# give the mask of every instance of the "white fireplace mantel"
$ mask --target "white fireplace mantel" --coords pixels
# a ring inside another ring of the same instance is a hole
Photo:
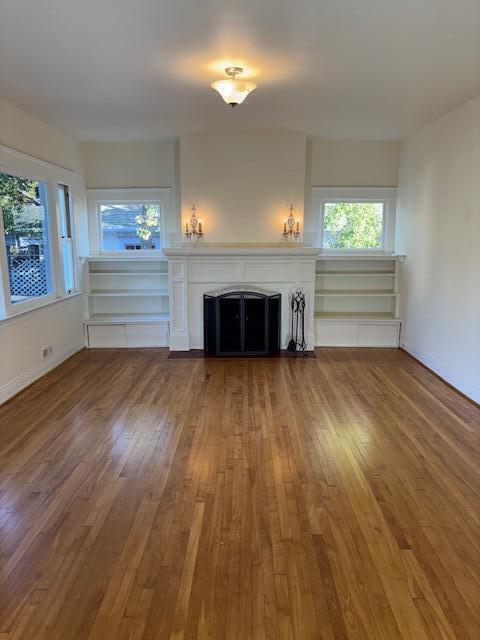
[[[164,249],[163,252],[168,258],[173,257],[177,257],[206,256],[210,257],[221,256],[262,256],[266,257],[275,256],[286,256],[290,257],[301,256],[312,256],[317,257],[321,251],[319,248],[311,247],[307,247],[293,243],[289,244],[286,243],[277,245],[247,244],[239,245],[217,244],[196,244],[192,243],[181,247]]]
[[[294,289],[301,288],[306,294],[305,332],[308,350],[313,349],[314,341],[315,262],[319,252],[318,248],[293,245],[273,246],[252,245],[242,246],[220,245],[188,245],[164,250],[169,263],[170,323],[170,350],[175,351],[203,348],[203,295],[224,286],[249,285],[278,292],[282,295],[281,314],[281,347],[285,348],[288,342],[290,321],[289,298]]]

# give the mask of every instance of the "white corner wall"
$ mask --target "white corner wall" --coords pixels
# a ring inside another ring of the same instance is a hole
[[[84,346],[83,323],[85,316],[85,295],[65,299],[6,320],[0,320],[0,403],[7,399]],[[79,143],[67,134],[44,123],[0,99],[0,144],[21,153],[13,153],[0,147],[0,166],[6,170],[11,169],[27,174],[34,171],[50,172],[56,176],[56,169],[37,162],[19,154],[26,154],[74,171],[68,173],[68,182],[71,188],[75,219],[75,228],[80,254],[88,254],[88,236],[83,168]],[[42,355],[42,347],[52,346],[52,355],[44,359]],[[82,275],[80,271],[79,286],[83,289]],[[77,273],[82,269],[79,263]]]
[[[307,161],[310,173],[309,181],[312,186],[333,187],[392,187],[397,186],[400,145],[399,141],[335,140],[329,140],[311,136],[308,141]]]
[[[135,188],[174,187],[176,183],[176,149],[177,141],[173,139],[149,143],[85,143],[81,145],[84,163],[86,187],[90,189],[97,188]]]
[[[397,209],[397,250],[408,255],[400,273],[405,291],[401,343],[404,348],[465,394],[480,403],[480,95],[405,140],[402,144]]]

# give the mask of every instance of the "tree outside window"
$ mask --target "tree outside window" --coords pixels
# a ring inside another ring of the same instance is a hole
[[[0,203],[2,211],[5,235],[11,238],[12,244],[18,246],[19,238],[42,236],[42,222],[38,216],[37,207],[42,206],[39,190],[39,185],[37,181],[0,172]]]
[[[324,247],[330,249],[359,249],[382,248],[383,224],[383,213],[384,207],[383,203],[367,202],[335,202],[333,203],[325,203],[324,214]]]
[[[154,248],[152,245],[152,239],[155,234],[159,235],[160,231],[160,210],[158,205],[150,204],[143,206],[143,210],[141,214],[137,215],[135,219],[137,226],[136,232],[143,244],[143,248],[150,249]]]

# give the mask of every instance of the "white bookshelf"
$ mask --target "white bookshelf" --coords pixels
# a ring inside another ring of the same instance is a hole
[[[334,255],[321,255],[316,263],[315,288],[315,337],[317,346],[348,346],[397,347],[399,342],[400,324],[399,311],[398,264],[405,256],[388,255],[374,256],[366,254],[356,256]]]
[[[89,285],[88,298],[89,316],[85,322],[89,347],[147,347],[168,346],[169,320],[168,263],[163,256],[129,256],[122,257],[112,256],[91,256],[87,258]]]
[[[129,288],[127,289],[92,289],[89,293],[90,297],[126,297],[139,296],[143,297],[147,296],[156,297],[168,297],[168,290],[150,289],[141,289],[143,288],[135,289]]]

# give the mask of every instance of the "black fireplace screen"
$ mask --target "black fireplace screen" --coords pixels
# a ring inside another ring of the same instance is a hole
[[[205,352],[211,355],[270,355],[279,351],[280,347],[280,329],[281,297],[280,293],[272,293],[247,290],[225,290],[221,292],[204,295],[204,344]]]

